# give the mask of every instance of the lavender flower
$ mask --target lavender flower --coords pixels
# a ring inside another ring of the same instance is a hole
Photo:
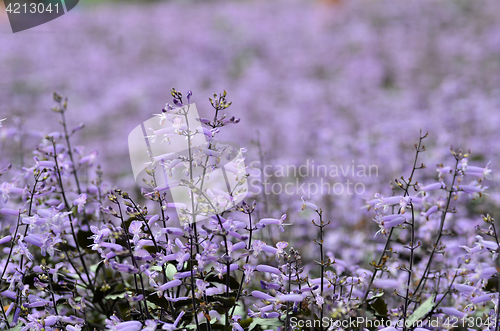
[[[254,203],[243,202],[222,213],[194,222],[207,207],[191,210],[188,204],[172,203],[166,187],[186,187],[211,180],[215,168],[232,157],[232,148],[220,148],[220,142],[226,125],[239,123],[239,119],[227,113],[230,105],[225,92],[210,98],[214,113],[200,120],[194,131],[188,131],[184,111],[168,104],[153,122],[165,124],[165,128],[146,129],[149,141],[163,138],[165,145],[177,138],[190,140],[198,134],[206,139],[203,145],[194,145],[180,156],[167,153],[154,161],[147,157],[146,182],[137,199],[134,195],[139,191],[120,178],[119,184],[131,189],[127,193],[106,182],[107,172],[96,166],[98,152],[85,153],[83,147],[73,145],[73,133],[82,133],[80,124],[72,134],[64,117],[67,106],[65,98],[54,94],[54,109],[61,118],[62,128],[43,137],[32,153],[34,158],[0,171],[2,177],[0,207],[2,222],[0,272],[5,285],[1,297],[6,314],[0,317],[0,325],[5,328],[80,330],[95,325],[96,329],[135,330],[202,328],[209,323],[215,328],[242,330],[248,328],[249,317],[262,329],[273,328],[284,321],[287,330],[293,316],[311,316],[311,322],[331,315],[345,320],[354,313],[367,317],[365,310],[378,311],[380,301],[387,306],[387,319],[392,323],[408,320],[426,301],[436,303],[428,314],[431,319],[444,314],[461,318],[469,316],[480,307],[496,318],[497,293],[490,288],[498,274],[495,262],[500,251],[495,220],[489,215],[477,217],[473,214],[484,199],[494,208],[496,199],[495,184],[488,186],[486,182],[491,176],[490,164],[476,167],[470,153],[454,149],[448,157],[455,163],[438,166],[439,181],[420,164],[419,153],[423,153],[422,136],[416,147],[416,157],[402,177],[389,187],[377,186],[385,181],[377,176],[366,179],[366,193],[376,197],[367,201],[368,212],[360,210],[361,202],[358,196],[309,194],[314,204],[298,196],[258,194],[248,196]],[[342,158],[359,157],[368,152],[390,172],[404,170],[403,157],[383,159],[379,154],[398,155],[375,137],[372,151],[353,141],[358,150],[343,154],[338,149],[342,141],[328,137],[330,130],[317,130],[318,136],[332,141]],[[207,198],[222,206],[234,202],[238,194],[223,187],[205,189],[204,194],[187,196],[200,207]],[[260,151],[262,175],[267,176],[276,156]],[[190,102],[191,92],[184,95],[173,88],[171,104],[180,106]],[[225,169],[239,181],[248,174],[230,161]],[[297,203],[315,212],[314,228],[307,212],[298,213]],[[174,184],[167,179],[178,172],[187,178]],[[331,155],[333,163],[339,156],[308,146],[311,152]],[[286,211],[293,220],[294,227],[285,227]],[[175,217],[172,208],[184,210],[184,215]],[[264,139],[258,149],[268,149],[269,140]],[[14,138],[7,127],[0,136]],[[378,227],[385,237],[371,237]],[[314,179],[303,177],[300,183],[311,184]],[[160,169],[165,178],[156,177],[155,169]],[[156,187],[155,181],[164,181],[164,186]],[[297,90],[310,92],[298,83]],[[355,109],[348,104],[341,109]],[[250,308],[246,312],[237,306]]]
[[[291,225],[289,224],[285,224],[283,223],[287,216],[286,214],[283,214],[280,219],[266,218],[260,220],[257,226],[262,228],[268,225],[279,225],[279,228],[281,232],[285,231],[284,226],[287,225]]]
[[[74,200],[73,204],[78,207],[78,213],[82,213],[84,209],[87,199],[87,194],[83,193],[78,198]]]

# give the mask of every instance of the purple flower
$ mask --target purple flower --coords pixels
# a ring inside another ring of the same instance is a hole
[[[284,254],[284,249],[289,246],[288,242],[282,241],[276,244],[277,249],[276,254],[278,258]]]
[[[6,208],[0,208],[0,214],[7,215],[15,216],[19,215],[19,211],[17,210]]]
[[[459,292],[468,296],[472,295],[476,290],[476,288],[472,286],[464,284],[454,284],[454,288]]]
[[[281,284],[266,282],[262,280],[260,282],[261,288],[266,290],[267,289],[273,289],[277,290],[281,288]]]
[[[315,211],[318,211],[319,209],[316,205],[306,201],[303,195],[301,198],[301,199],[303,203],[301,207],[301,210],[305,210],[307,208],[311,209]]]
[[[395,217],[394,219],[388,221],[384,221],[383,224],[384,228],[389,229],[387,228],[391,228],[402,224],[407,220],[404,217],[400,216],[399,217]]]
[[[251,279],[252,275],[255,270],[256,267],[254,265],[246,264],[243,266],[245,278],[245,283],[248,285]]]
[[[467,166],[465,170],[465,174],[468,175],[477,176],[475,177],[480,177],[483,179],[492,179],[491,174],[492,170],[488,168],[490,167],[491,162],[487,162],[489,163],[484,168],[473,166]]]
[[[53,161],[39,160],[35,155],[34,160],[36,164],[35,167],[37,169],[45,169],[43,168],[49,169],[54,168],[56,165],[57,164]]]
[[[193,273],[191,271],[179,272],[174,275],[174,279],[181,279],[185,278],[190,277],[194,274],[195,276],[196,274],[196,267],[194,271],[193,272]]]
[[[300,302],[304,300],[304,297],[300,294],[285,294],[283,295],[279,295],[276,297],[276,301],[283,302]]]
[[[271,266],[265,265],[258,265],[256,268],[256,270],[262,272],[266,272],[278,275],[281,275],[281,273],[279,269]]]
[[[142,221],[135,220],[130,223],[129,230],[130,233],[133,234],[133,242],[136,246],[143,232],[142,231],[142,227],[144,223],[143,221]]]
[[[178,252],[176,255],[177,266],[177,270],[180,271],[184,267],[184,263],[189,260],[190,256],[190,254],[188,253]]]
[[[162,232],[174,235],[180,236],[184,235],[184,231],[181,229],[172,227],[162,228]]]
[[[425,186],[424,186],[420,184],[417,185],[419,191],[428,192],[435,190],[441,189],[445,189],[446,187],[446,185],[442,182],[436,182],[438,183],[429,184]]]
[[[0,191],[2,195],[3,199],[3,202],[6,203],[9,201],[9,194],[14,185],[10,184],[12,183],[5,182],[0,185]]]
[[[323,303],[324,305],[324,300],[323,296],[319,295],[316,295],[315,298],[316,304],[320,307],[322,307]]]
[[[493,300],[492,295],[490,294],[484,294],[477,297],[475,297],[471,300],[474,304],[478,304],[492,300]]]
[[[280,219],[268,218],[261,219],[257,225],[260,228],[262,228],[268,225],[279,225],[279,229],[283,232],[284,230],[284,226],[287,225],[291,225],[289,224],[285,224],[283,223],[287,216],[286,214],[283,214]]]
[[[166,204],[167,208],[173,208],[181,210],[182,209],[186,209],[188,208],[186,204],[182,203],[168,203]]]
[[[153,215],[153,216],[149,218],[148,222],[148,226],[152,227],[156,221],[158,221],[160,217],[159,215]]]
[[[109,248],[115,251],[122,251],[124,249],[123,246],[120,245],[115,243],[105,242],[101,242],[100,245],[102,247]]]
[[[41,247],[42,245],[42,240],[41,236],[33,234],[30,234],[24,238],[24,241],[27,243],[34,245],[38,247]]]
[[[460,319],[465,317],[467,314],[463,312],[462,312],[457,309],[453,307],[443,307],[445,308],[441,308],[441,309],[444,314],[454,316]]]
[[[145,323],[145,327],[140,331],[155,331],[157,328],[158,323],[156,321],[152,320],[146,320]]]
[[[87,164],[90,166],[91,166],[97,157],[98,153],[96,150],[94,150],[87,156],[81,158],[79,162],[79,164]]]
[[[157,291],[158,296],[160,297],[164,294],[162,293],[168,289],[179,286],[182,284],[182,281],[181,281],[177,279],[168,282],[160,286]]]
[[[441,166],[437,168],[437,171],[439,175],[439,178],[442,179],[444,174],[450,174],[454,171],[453,170],[451,167],[447,166],[445,167]]]
[[[259,291],[252,291],[251,295],[254,297],[255,297],[262,300],[273,301],[274,299],[275,298],[263,292]]]
[[[18,254],[26,256],[29,260],[33,260],[33,255],[30,253],[28,248],[24,241],[24,237],[22,235],[18,241],[18,247],[16,251],[16,254]]]
[[[138,321],[124,321],[126,322],[121,322],[119,323],[114,326],[110,327],[110,330],[115,331],[138,331],[142,329],[142,323]]]
[[[253,253],[253,257],[256,258],[257,258],[260,253],[266,245],[265,243],[259,240],[255,240],[252,244]]]
[[[232,331],[244,331],[244,330],[239,323],[240,319],[241,321],[241,316],[239,315],[234,315],[231,320],[232,326]]]
[[[86,202],[87,198],[87,194],[86,193],[82,193],[78,198],[73,201],[74,206],[77,206],[78,210],[78,213],[82,213],[84,209]]]
[[[476,235],[477,243],[481,248],[482,249],[493,250],[493,251],[498,249],[499,247],[497,243],[495,242],[489,241],[485,241],[482,237],[478,235],[477,237]]]
[[[6,236],[0,239],[0,245],[7,243],[11,241],[12,237],[13,236],[10,235]]]
[[[199,279],[197,279],[196,282],[196,286],[198,291],[196,295],[199,298],[203,297],[202,296],[205,292],[210,284],[210,283],[207,282],[203,280]]]
[[[429,216],[433,214],[438,211],[439,207],[436,205],[435,205],[431,207],[425,212],[420,213],[427,218],[425,219],[429,219]]]
[[[124,263],[122,264],[116,262],[115,260],[111,261],[111,265],[114,270],[124,273],[136,274],[140,272],[139,271],[138,268],[132,265]]]
[[[487,189],[487,187],[484,187],[480,185],[480,184],[476,182],[473,182],[468,185],[460,185],[459,188],[461,190],[472,195],[473,196],[476,194],[480,193]]]
[[[180,312],[173,324],[169,323],[165,323],[162,327],[163,330],[172,331],[173,331],[178,328],[177,327],[185,313],[184,309],[183,311]]]
[[[29,224],[28,229],[31,234],[36,227],[40,227],[40,226],[45,224],[45,219],[40,218],[36,213],[34,216],[30,217],[26,217],[22,219],[22,223],[25,224]]]

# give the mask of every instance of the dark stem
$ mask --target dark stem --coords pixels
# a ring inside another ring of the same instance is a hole
[[[418,145],[415,146],[416,150],[413,167],[407,184],[405,188],[404,196],[406,197],[408,195],[408,191],[412,183],[412,181],[415,171],[417,168],[416,164],[418,159],[419,153],[425,150],[422,144],[423,139],[426,138],[427,134],[422,136],[422,132],[420,130],[420,136]],[[380,266],[384,260],[385,253],[386,253],[389,247],[392,236],[394,232],[394,226],[390,231],[383,251],[382,252],[378,261],[377,266]],[[375,268],[371,278],[370,279],[365,295],[363,300],[365,308],[366,308],[367,301],[371,286],[372,285],[378,271],[378,268]]]
[[[454,173],[446,204],[445,208],[442,212],[441,220],[440,225],[436,239],[430,254],[426,267],[422,276],[414,291],[414,295],[416,295],[420,288],[424,288],[428,275],[430,271],[432,261],[434,256],[436,252],[443,233],[443,230],[445,219],[449,210],[449,206],[454,192],[455,192],[453,189],[457,174],[457,169],[459,161],[457,157],[456,161]]]
[[[66,109],[62,109],[61,114],[62,118],[62,122],[61,123],[63,127],[65,136],[66,143],[68,148],[68,153],[70,157],[70,159],[72,163],[73,168],[72,172],[74,176],[78,191],[78,194],[81,194],[81,190],[77,174],[76,165],[74,161],[73,155],[70,142],[69,136],[67,131],[67,127],[64,113]]]
[[[410,202],[411,209],[412,215],[411,226],[411,230],[410,253],[410,265],[408,270],[407,290],[406,288],[405,302],[403,316],[403,331],[407,330],[406,322],[409,302],[409,294],[410,289],[411,281],[413,274],[414,253],[415,247],[415,229],[414,214],[414,210],[412,202]]]

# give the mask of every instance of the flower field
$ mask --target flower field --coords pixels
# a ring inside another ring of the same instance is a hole
[[[500,274],[498,226],[500,197],[496,180],[500,154],[500,28],[500,3],[456,1],[297,1],[276,1],[107,3],[82,7],[31,31],[11,35],[7,22],[0,21],[2,49],[0,56],[0,276],[0,328],[20,330],[374,330],[498,330]],[[135,162],[134,145],[144,141],[146,161]],[[180,155],[169,152],[184,143],[187,147]],[[139,128],[141,139],[131,139],[134,128]],[[223,186],[214,187],[220,169]],[[187,200],[180,203],[181,190]]]

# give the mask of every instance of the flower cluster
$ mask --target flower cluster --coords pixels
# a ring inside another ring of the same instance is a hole
[[[210,98],[215,117],[198,119],[204,125],[192,130],[186,126],[187,115],[182,93],[172,88],[173,105],[167,104],[157,117],[165,129],[153,131],[147,139],[192,139],[196,133],[208,137],[207,142],[180,158],[152,159],[147,172],[151,178],[137,196],[104,182],[102,169],[96,164],[97,152],[83,153],[82,148],[71,145],[75,130],[69,131],[66,124],[67,100],[55,92],[53,110],[61,116],[62,130],[47,134],[33,152],[31,165],[7,167],[0,171],[0,218],[2,226],[0,271],[1,275],[0,305],[4,308],[0,316],[0,329],[18,328],[22,330],[192,330],[306,330],[293,321],[307,321],[322,331],[338,329],[334,322],[358,318],[356,328],[373,329],[368,323],[391,324],[385,330],[442,330],[450,317],[463,321],[481,321],[481,328],[495,330],[499,311],[497,259],[500,247],[494,217],[477,213],[478,203],[485,197],[486,183],[491,177],[490,165],[474,165],[470,153],[451,148],[452,165],[438,165],[437,174],[425,175],[425,165],[418,166],[426,136],[422,134],[417,145],[411,173],[394,181],[391,195],[377,193],[365,203],[372,214],[373,224],[366,225],[369,232],[373,229],[375,250],[353,234],[352,239],[366,259],[344,258],[349,251],[335,252],[328,243],[337,231],[318,205],[303,198],[300,207],[290,210],[269,212],[276,217],[264,217],[256,197],[250,196],[238,203],[227,205],[239,195],[237,191],[224,192],[193,184],[193,168],[202,169],[199,180],[206,180],[210,173],[202,170],[214,167],[227,150],[217,144],[221,128],[240,121],[225,114],[230,105],[225,91]],[[175,172],[178,167],[187,179],[181,184],[193,188],[190,197],[194,209],[171,200],[165,188],[156,186],[154,166]],[[223,208],[209,207],[213,201],[225,201]],[[235,168],[236,176],[243,178],[246,171]],[[471,225],[471,218],[487,225]],[[301,243],[312,232],[311,243]],[[295,236],[294,228],[303,232],[303,237]],[[188,92],[185,97],[190,102],[193,93]],[[186,210],[182,218],[177,211]],[[305,225],[303,218],[313,221]]]

